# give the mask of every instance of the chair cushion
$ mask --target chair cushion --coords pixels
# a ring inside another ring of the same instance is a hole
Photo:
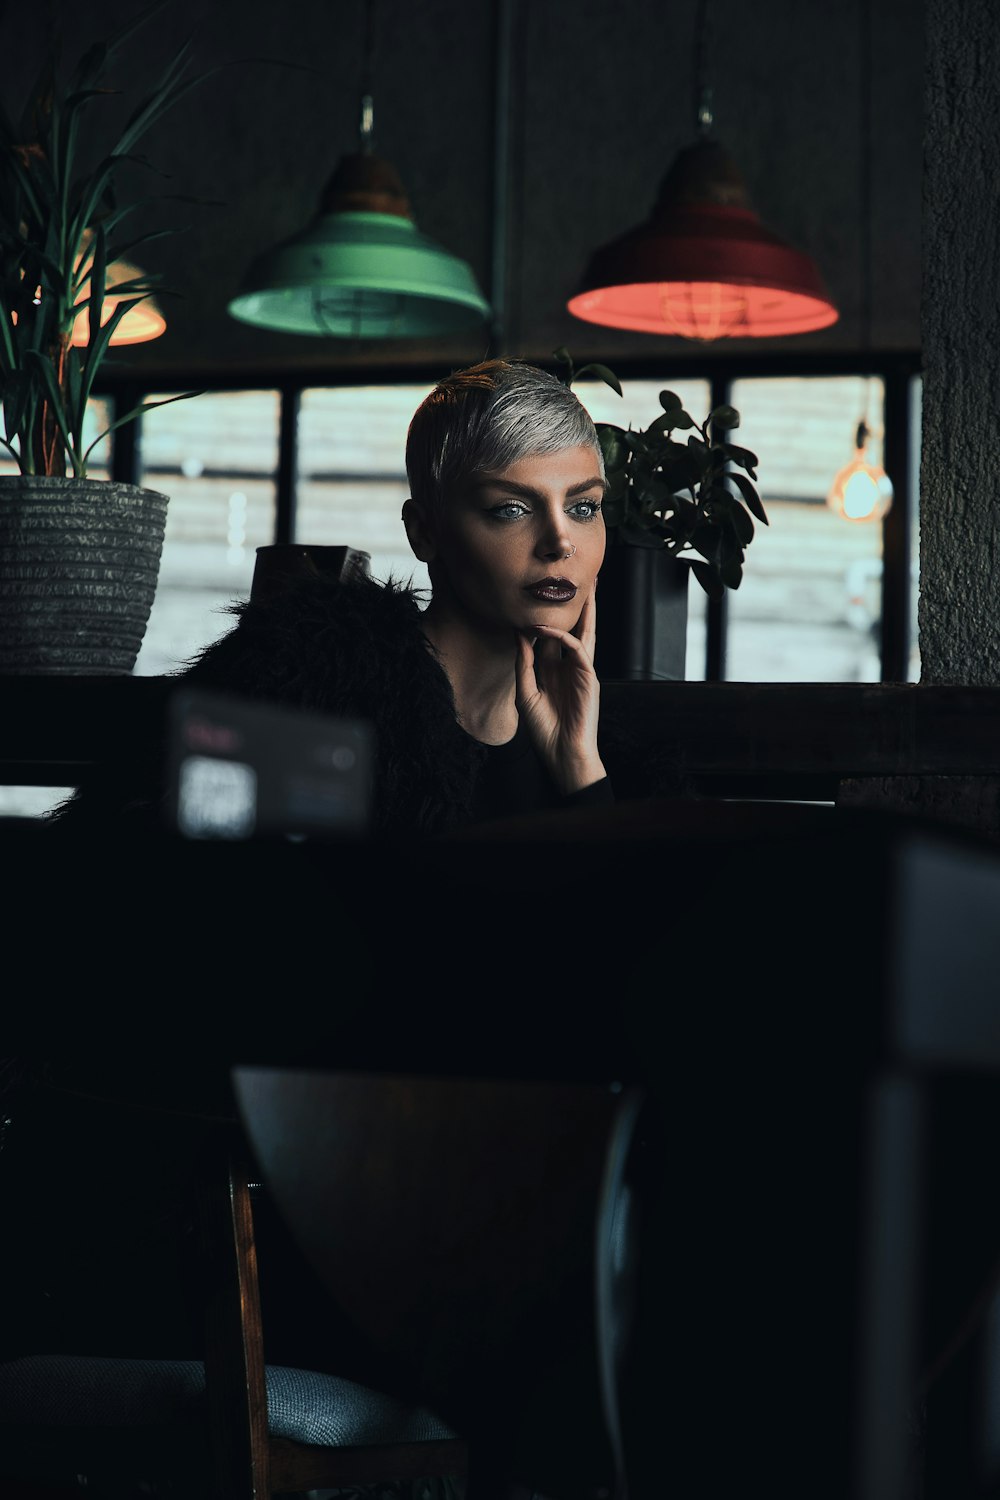
[[[355,1446],[399,1442],[415,1442],[454,1438],[457,1433],[424,1408],[414,1407],[341,1377],[279,1366],[266,1367],[269,1425],[271,1435],[324,1446]]]
[[[122,1359],[77,1356],[49,1355],[23,1357],[0,1364],[0,1419],[5,1425],[18,1424],[58,1427],[116,1427],[134,1425],[149,1426],[172,1423],[203,1403],[205,1390],[204,1368],[201,1362]]]
[[[48,1355],[23,1357],[0,1364],[0,1422],[6,1429],[21,1424],[34,1427],[114,1427],[167,1425],[197,1415],[205,1396],[204,1368],[201,1362],[98,1358]],[[271,1435],[325,1447],[425,1441],[455,1437],[454,1432],[428,1411],[414,1407],[337,1376],[279,1366],[266,1367],[269,1427]]]

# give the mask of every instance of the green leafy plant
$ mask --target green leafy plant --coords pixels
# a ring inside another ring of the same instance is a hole
[[[130,310],[161,287],[161,276],[140,274],[114,285],[114,296],[121,299],[102,324],[109,268],[143,243],[173,231],[161,228],[130,237],[125,225],[138,207],[153,200],[144,195],[125,202],[118,192],[121,168],[128,163],[150,164],[134,154],[139,143],[156,121],[207,75],[190,76],[190,40],[172,57],[155,89],[138,103],[108,146],[88,130],[103,105],[117,94],[103,82],[123,43],[165,4],[159,0],[134,16],[106,41],[94,43],[82,56],[65,82],[59,80],[55,45],[51,51],[17,125],[0,106],[0,397],[3,407],[3,445],[16,459],[22,474],[86,475],[89,454],[105,434],[165,401],[145,402],[124,414],[85,446],[84,427],[87,404],[119,323]],[[86,313],[87,343],[73,344],[74,323]]]
[[[758,460],[754,453],[731,442],[728,435],[740,426],[740,413],[730,405],[717,406],[700,424],[689,415],[675,392],[660,391],[660,411],[639,431],[603,422],[595,423],[603,454],[608,485],[604,508],[610,543],[662,549],[686,562],[709,598],[720,599],[726,588],[735,589],[741,584],[746,547],[755,535],[754,519],[769,524],[755,485]],[[561,367],[560,377],[567,386],[587,375],[603,380],[621,396],[621,385],[616,375],[604,364],[589,363],[576,370],[567,349],[559,348],[554,355]]]

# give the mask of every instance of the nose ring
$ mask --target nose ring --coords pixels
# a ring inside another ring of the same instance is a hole
[[[576,545],[573,545],[570,551],[566,552],[563,556],[567,559],[571,557],[576,553],[577,549]]]

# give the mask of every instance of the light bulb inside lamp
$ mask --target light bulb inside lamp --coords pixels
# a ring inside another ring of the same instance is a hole
[[[741,288],[714,282],[677,282],[662,284],[660,291],[665,332],[703,341],[712,341],[725,336],[732,336],[747,320],[747,296]]]

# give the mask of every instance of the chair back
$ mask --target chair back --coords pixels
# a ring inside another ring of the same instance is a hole
[[[485,1453],[496,1470],[553,1498],[624,1495],[624,1467],[616,1402],[618,1362],[627,1342],[630,1236],[627,1221],[626,1161],[640,1101],[638,1092],[607,1085],[344,1074],[243,1066],[234,1071],[235,1094],[264,1182],[308,1261],[382,1367],[381,1387],[430,1406],[469,1440],[473,1463]]]
[[[250,597],[253,603],[265,602],[307,578],[322,576],[343,582],[370,574],[370,553],[344,545],[321,545],[290,543],[257,547]]]

